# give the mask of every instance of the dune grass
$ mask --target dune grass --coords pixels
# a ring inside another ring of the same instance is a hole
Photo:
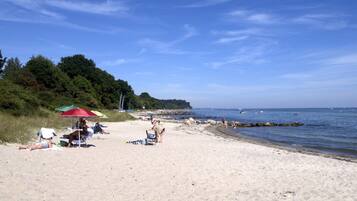
[[[100,110],[102,111],[99,111],[108,116],[108,118],[100,119],[101,121],[106,122],[118,122],[130,120],[134,120],[135,118],[128,113],[126,112],[120,112],[113,110]]]
[[[23,144],[28,142],[32,140],[37,137],[37,131],[42,127],[53,128],[58,129],[66,127],[70,127],[73,123],[73,119],[69,118],[63,118],[57,113],[46,110],[44,110],[38,113],[42,115],[37,114],[32,116],[14,116],[8,113],[0,112],[0,144],[9,143],[19,143]],[[109,122],[116,122],[123,121],[132,120],[136,119],[127,113],[109,110],[104,110],[100,112],[102,112],[109,117],[105,119],[99,119],[100,121]]]
[[[59,128],[67,127],[71,125],[71,119],[62,118],[56,113],[47,111],[46,115],[38,116],[13,116],[7,113],[0,113],[0,144],[9,143],[21,143],[23,144],[28,142],[35,138],[38,130],[42,127]]]

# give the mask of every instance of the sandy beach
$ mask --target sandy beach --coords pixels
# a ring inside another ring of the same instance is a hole
[[[162,123],[167,130],[162,144],[151,146],[128,144],[127,141],[145,138],[145,130],[150,127],[150,122],[137,120],[119,123],[105,123],[111,135],[103,135],[88,142],[96,147],[82,148],[61,148],[61,150],[51,150],[19,151],[16,144],[0,145],[0,200],[149,200],[282,200],[352,200],[357,200],[357,163],[344,161],[313,155],[303,154],[217,136],[205,130],[203,126],[196,126],[190,127],[175,123]]]

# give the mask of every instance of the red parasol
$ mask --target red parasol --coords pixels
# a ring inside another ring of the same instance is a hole
[[[94,113],[88,110],[81,108],[76,108],[72,109],[62,113],[61,116],[64,117],[94,117],[98,116]]]
[[[94,117],[98,116],[94,113],[88,110],[81,108],[76,108],[72,109],[62,113],[61,114],[62,117],[69,117],[82,118]],[[81,147],[81,143],[80,132],[77,130],[79,138],[79,147]]]

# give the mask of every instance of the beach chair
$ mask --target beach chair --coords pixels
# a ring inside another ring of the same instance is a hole
[[[156,142],[156,135],[148,132],[147,130],[146,132],[147,138],[145,140],[145,144],[148,145],[154,145]]]
[[[88,146],[87,141],[88,140],[92,138],[94,133],[92,128],[89,128],[87,129],[88,133],[87,135],[82,135],[80,136],[80,140],[74,140],[72,141],[72,145],[77,146]],[[69,139],[64,137],[61,137],[60,140],[60,144],[64,146],[67,146],[69,142]],[[73,130],[74,129],[68,128],[67,128],[71,133]]]
[[[41,142],[43,138],[44,139],[51,139],[56,136],[55,130],[52,128],[41,128],[37,133],[39,140],[37,141]]]

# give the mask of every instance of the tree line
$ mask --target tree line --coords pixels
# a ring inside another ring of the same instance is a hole
[[[80,54],[61,58],[60,62],[56,64],[49,59],[41,55],[33,56],[24,64],[17,58],[6,58],[2,56],[0,50],[0,110],[11,113],[15,115],[22,115],[31,114],[37,111],[41,108],[53,109],[62,105],[73,104],[80,106],[92,108],[118,109],[120,93],[125,96],[124,105],[124,109],[184,109],[191,108],[190,103],[184,100],[162,100],[152,97],[146,92],[139,95],[135,94],[133,89],[128,82],[120,79],[116,79],[109,73],[97,67],[94,61]]]

